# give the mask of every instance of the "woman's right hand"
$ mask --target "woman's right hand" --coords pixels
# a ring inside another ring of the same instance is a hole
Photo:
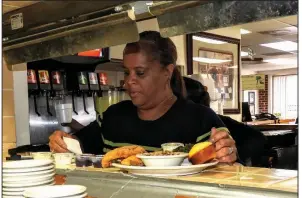
[[[61,131],[57,130],[59,131],[55,131],[49,138],[49,146],[51,151],[54,152],[60,153],[69,152],[67,148],[67,146],[63,140],[63,137],[66,137],[76,139],[73,136],[65,132]]]

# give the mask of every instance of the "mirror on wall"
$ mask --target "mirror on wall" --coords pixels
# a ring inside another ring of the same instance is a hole
[[[239,89],[240,81],[240,40],[216,35],[202,32],[203,33],[196,33],[187,35],[187,72],[191,77],[199,80],[206,86],[211,98],[211,108],[215,110],[221,108],[224,114],[240,114],[240,93]],[[215,111],[219,113],[219,110]]]

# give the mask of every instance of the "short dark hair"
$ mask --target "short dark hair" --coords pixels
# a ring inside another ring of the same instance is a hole
[[[203,84],[198,81],[187,77],[183,77],[185,85],[187,92],[187,99],[192,100],[194,103],[201,104],[205,106],[210,107],[210,96],[203,85]]]
[[[151,61],[158,61],[163,67],[167,67],[169,64],[173,64],[175,67],[171,79],[170,84],[173,92],[177,97],[181,97],[186,98],[186,91],[182,76],[181,77],[180,71],[176,68],[177,54],[177,50],[175,45],[171,39],[162,37],[159,32],[155,31],[145,31],[139,34],[140,38],[138,42],[128,43],[124,50],[124,55],[132,53],[137,53],[143,51]]]

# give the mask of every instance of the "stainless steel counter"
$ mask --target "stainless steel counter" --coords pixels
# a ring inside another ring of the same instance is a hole
[[[77,184],[86,186],[88,189],[88,193],[90,196],[102,198],[109,198],[113,197],[118,198],[155,198],[153,197],[171,198],[182,197],[179,195],[188,196],[192,196],[206,198],[219,198],[223,197],[228,198],[233,198],[237,197],[244,198],[286,198],[297,197],[297,193],[266,189],[217,184],[175,180],[171,179],[146,177],[142,176],[136,176],[120,173],[92,172],[78,170],[70,171],[58,170],[56,174],[66,175],[67,179],[65,184]]]

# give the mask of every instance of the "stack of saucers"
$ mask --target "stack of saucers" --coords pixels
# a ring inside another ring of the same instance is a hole
[[[26,198],[60,198],[64,197],[65,198],[83,198],[87,196],[87,191],[86,193],[87,188],[85,186],[77,185],[58,185],[54,186],[44,186],[31,188],[24,191],[23,196]]]
[[[3,163],[2,188],[2,197],[7,198],[16,198],[23,197],[23,191],[33,187],[54,185],[54,180],[55,170],[53,160],[21,160],[17,161],[9,161]]]

